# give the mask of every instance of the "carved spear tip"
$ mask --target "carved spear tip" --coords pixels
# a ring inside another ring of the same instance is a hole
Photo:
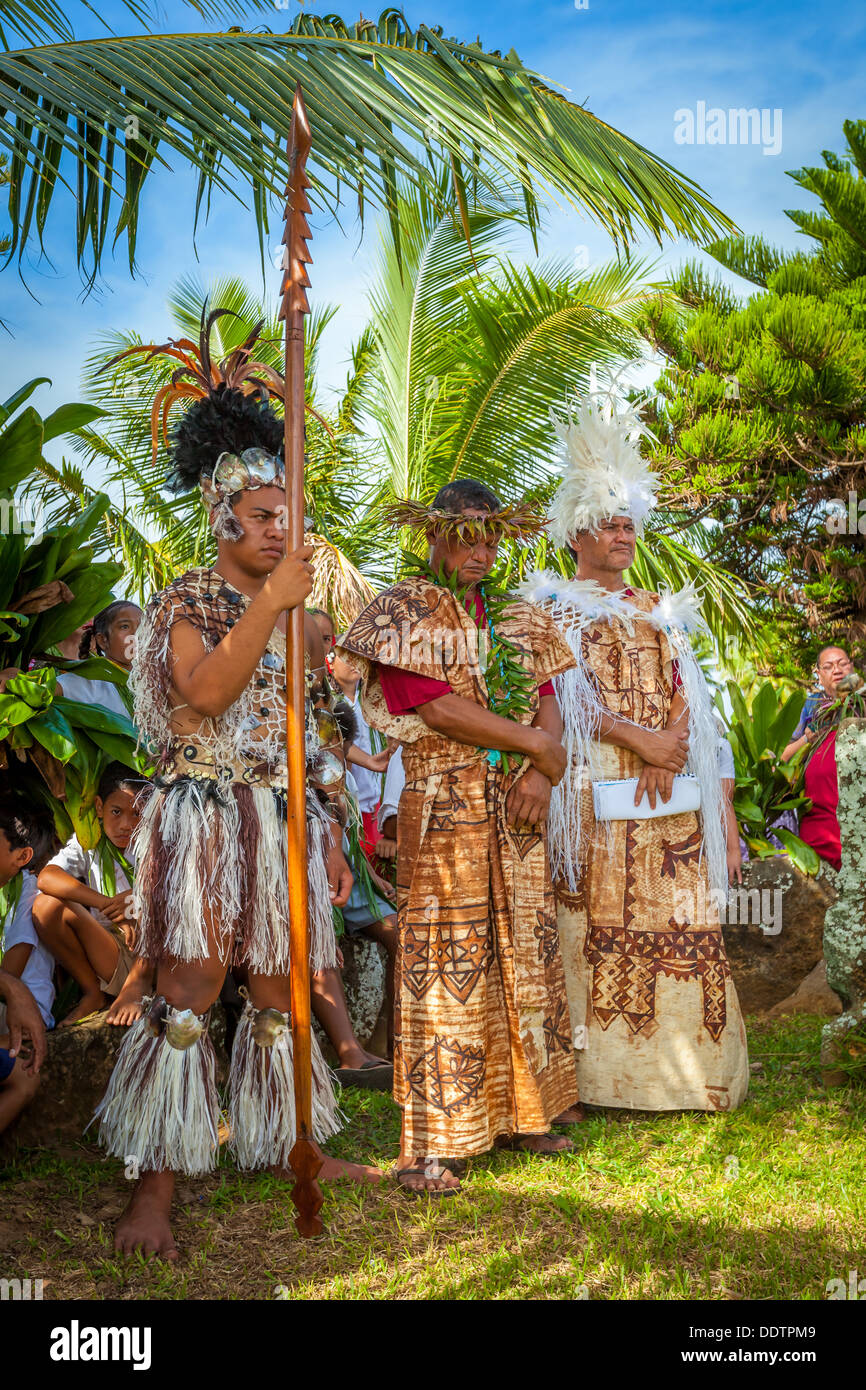
[[[310,127],[300,81],[296,85],[293,102],[292,133],[299,137],[297,141],[299,148],[306,146],[304,153],[308,151],[311,141]]]

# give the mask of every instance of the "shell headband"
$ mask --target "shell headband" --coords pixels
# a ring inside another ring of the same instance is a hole
[[[231,540],[242,538],[243,530],[232,508],[231,499],[237,493],[269,486],[285,488],[284,461],[259,447],[251,447],[238,454],[223,452],[218,458],[212,474],[201,476],[200,487],[203,503],[211,509],[211,528],[217,538]]]

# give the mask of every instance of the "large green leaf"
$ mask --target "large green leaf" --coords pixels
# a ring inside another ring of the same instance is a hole
[[[755,734],[755,745],[762,753],[769,745],[770,728],[778,710],[778,704],[776,692],[772,684],[768,681],[763,684],[752,701],[751,713]]]
[[[72,726],[101,733],[136,739],[136,731],[130,720],[98,704],[86,704],[61,697],[55,701],[55,705],[66,717]],[[98,743],[102,740],[94,740]]]
[[[61,435],[77,431],[103,416],[105,412],[95,406],[82,403],[67,403],[58,408],[43,420],[44,435],[43,442],[47,442]]]
[[[115,206],[114,235],[125,231],[133,266],[142,187],[154,163],[169,166],[177,154],[201,173],[200,196],[217,186],[234,195],[247,183],[260,234],[266,232],[268,193],[282,198],[289,172],[285,138],[295,83],[302,84],[314,137],[310,168],[313,201],[337,214],[347,186],[358,190],[360,212],[368,200],[386,208],[396,232],[394,193],[397,171],[435,190],[437,178],[423,152],[434,148],[452,168],[455,193],[474,185],[492,194],[505,180],[525,189],[527,216],[537,224],[537,191],[548,188],[561,194],[602,225],[621,246],[647,230],[660,242],[667,232],[704,240],[731,231],[733,227],[692,181],[549,86],[514,54],[486,53],[479,43],[465,44],[423,24],[413,31],[398,10],[385,10],[377,23],[364,19],[349,27],[340,17],[299,13],[287,33],[253,32],[146,35],[44,44],[36,51],[0,52],[0,75],[7,114],[0,140],[10,154],[12,253],[25,257],[30,240],[41,238],[57,188],[77,184],[75,243],[79,262],[89,255],[91,275],[98,271],[111,230],[110,207]]]
[[[763,824],[765,816],[764,809],[748,796],[734,795],[734,808],[738,819],[743,820],[756,824]]]
[[[0,405],[0,426],[24,403],[41,384],[51,384],[51,379],[46,377],[32,379],[19,388],[16,392]],[[4,485],[0,476],[0,484]]]
[[[42,651],[62,640],[84,622],[91,618],[110,601],[112,585],[121,577],[123,571],[121,565],[108,562],[101,562],[93,565],[75,581],[73,591],[74,597],[70,603],[59,605],[41,615],[32,632],[28,636],[28,645],[31,651]]]
[[[6,693],[22,698],[34,709],[44,709],[53,701],[56,682],[56,674],[49,666],[27,674],[22,673],[8,680],[6,684]]]
[[[65,564],[82,546],[90,538],[99,522],[109,509],[111,505],[110,497],[104,493],[98,493],[84,508],[79,516],[69,525],[61,547],[59,558],[61,565]]]
[[[12,489],[33,471],[41,457],[43,438],[43,426],[41,418],[31,406],[0,430],[0,485],[4,489]]]
[[[812,847],[807,845],[800,837],[788,830],[778,827],[774,827],[773,832],[785,848],[792,861],[801,872],[811,875],[817,874],[821,864],[820,857]]]
[[[139,760],[136,755],[136,745],[134,736],[121,737],[105,732],[94,732],[94,738],[101,753],[110,761],[117,761],[135,770],[139,770]]]
[[[123,687],[127,685],[129,673],[106,658],[90,657],[80,661],[67,661],[62,658],[53,658],[61,685],[64,672],[91,680],[104,681]]]
[[[805,693],[799,690],[793,692],[787,699],[776,717],[771,724],[768,733],[768,740],[771,746],[777,748],[786,746],[790,740],[800,718],[805,702]]]
[[[8,728],[12,728],[28,720],[34,713],[33,707],[27,701],[8,694],[0,694],[0,725]]]
[[[56,704],[30,720],[28,727],[40,744],[59,761],[66,764],[77,754],[77,744],[72,727]]]

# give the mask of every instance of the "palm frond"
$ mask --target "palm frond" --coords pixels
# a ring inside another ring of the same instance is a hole
[[[561,405],[587,381],[592,365],[605,372],[642,357],[644,349],[637,330],[637,319],[650,302],[664,297],[661,288],[647,280],[645,264],[612,262],[581,278],[562,262],[545,262],[538,266],[517,266],[508,260],[500,264],[494,278],[463,286],[462,297],[466,312],[466,329],[463,341],[454,344],[463,373],[452,373],[454,389],[445,396],[436,422],[448,442],[447,475],[441,476],[438,459],[432,459],[433,475],[426,481],[429,488],[462,474],[488,476],[492,486],[521,491],[542,487],[559,465],[559,446],[549,416],[551,406]]]
[[[330,613],[338,629],[343,630],[349,627],[376,592],[375,588],[342,551],[325,538],[315,534],[310,538],[314,548],[312,559],[313,569],[313,587],[308,606],[321,607]]]
[[[60,5],[42,0],[1,0],[0,5],[0,45],[7,47],[7,33],[16,35],[25,42],[39,43],[57,38],[69,42],[74,40],[74,22]],[[266,13],[271,7],[269,0],[182,0],[185,4],[204,19],[218,20],[229,15],[243,17],[257,13]],[[121,0],[124,7],[139,23],[148,28],[159,19],[158,5],[140,0]],[[82,0],[77,8],[100,21],[108,32],[113,32],[103,14],[87,0]]]
[[[700,611],[716,643],[722,662],[733,644],[744,642],[752,644],[757,640],[757,627],[746,587],[737,577],[701,554],[701,542],[693,534],[698,528],[687,528],[686,540],[675,538],[660,531],[650,531],[638,542],[635,560],[627,573],[628,581],[652,590],[662,587],[677,590],[694,583],[700,595]]]
[[[667,234],[688,236],[702,242],[734,230],[731,223],[691,180],[545,83],[512,52],[504,57],[422,25],[413,30],[399,11],[391,9],[350,26],[337,16],[298,15],[287,33],[241,32],[128,36],[53,42],[0,54],[0,147],[10,153],[11,254],[23,257],[34,239],[42,249],[50,208],[61,187],[76,203],[75,256],[91,284],[99,272],[106,246],[125,233],[130,271],[134,271],[142,189],[155,165],[167,170],[176,155],[199,171],[196,216],[216,188],[238,199],[249,188],[263,255],[270,196],[280,197],[289,173],[284,144],[294,88],[301,82],[315,142],[309,168],[313,204],[338,216],[343,187],[356,190],[361,217],[369,201],[386,209],[400,258],[400,231],[394,196],[398,171],[437,197],[439,165],[419,153],[432,148],[449,167],[455,205],[464,211],[469,184],[492,196],[505,177],[523,189],[526,218],[537,227],[539,191],[556,191],[602,225],[620,247],[647,231],[659,241]]]
[[[401,228],[401,257],[389,235],[383,235],[377,275],[369,293],[372,332],[376,346],[375,372],[377,388],[370,402],[385,457],[391,491],[395,497],[416,494],[432,439],[424,424],[446,385],[448,354],[455,335],[455,322],[462,312],[461,288],[475,274],[481,275],[495,264],[495,255],[510,231],[510,219],[502,216],[502,205],[474,208],[466,217],[471,240],[467,241],[461,220],[455,209],[441,211],[436,201],[404,184],[399,190],[397,205]],[[431,447],[442,448],[446,442],[434,436]]]

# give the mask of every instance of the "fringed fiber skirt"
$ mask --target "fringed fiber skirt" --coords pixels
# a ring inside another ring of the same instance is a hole
[[[183,777],[158,788],[145,807],[135,834],[136,871],[134,897],[137,954],[157,963],[168,955],[184,961],[206,960],[217,942],[222,955],[232,950],[234,960],[261,974],[288,974],[290,966],[285,817],[285,800],[279,791],[267,787]],[[314,971],[337,965],[337,955],[326,867],[330,820],[314,793],[307,792],[307,820],[311,966]]]

